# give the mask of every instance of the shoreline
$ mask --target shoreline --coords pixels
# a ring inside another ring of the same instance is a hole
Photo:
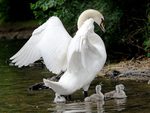
[[[133,59],[129,60],[121,61],[118,63],[114,63],[103,66],[105,67],[99,72],[98,76],[101,76],[112,79],[125,80],[127,80],[146,81],[150,80],[150,58],[144,57],[145,58],[137,59]]]
[[[33,31],[39,26],[37,21],[33,20],[28,20],[30,21],[15,22],[9,23],[5,23],[0,25],[0,40],[5,40],[20,39],[29,39],[32,34]]]

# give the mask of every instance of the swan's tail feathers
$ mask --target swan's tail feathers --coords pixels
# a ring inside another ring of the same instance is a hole
[[[44,85],[47,87],[51,88],[51,82],[53,82],[47,79],[43,79]]]
[[[51,81],[47,79],[43,79],[43,81],[46,87],[48,87],[52,89],[57,93],[62,95],[66,95],[68,92],[68,90],[61,86],[62,85],[58,82]]]

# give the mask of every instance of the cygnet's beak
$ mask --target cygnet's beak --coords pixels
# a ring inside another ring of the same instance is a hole
[[[122,90],[127,91],[127,89],[125,88]]]
[[[101,30],[104,32],[105,32],[105,27],[104,29],[103,21],[100,25]]]

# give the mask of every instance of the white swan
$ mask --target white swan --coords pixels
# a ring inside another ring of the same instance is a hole
[[[14,56],[9,59],[11,59],[13,63],[19,67],[26,66],[34,62],[42,57],[46,66],[49,70],[50,71],[56,74],[58,74],[62,71],[66,71],[62,76],[58,82],[54,82],[46,79],[43,79],[45,85],[53,89],[57,94],[64,95],[68,95],[73,93],[77,90],[81,88],[83,88],[84,91],[88,91],[91,82],[95,77],[97,73],[101,70],[106,60],[106,53],[105,46],[101,38],[94,31],[94,27],[93,23],[95,22],[100,26],[103,31],[105,30],[103,24],[104,17],[101,13],[97,11],[92,9],[88,9],[81,14],[78,20],[78,30],[73,38],[70,36],[64,27],[62,23],[58,17],[54,16],[50,18],[42,25],[33,31],[31,38],[28,41]]]
[[[96,94],[94,94],[90,96],[85,98],[84,101],[86,102],[90,102],[103,101],[104,100],[104,96],[102,92],[101,91],[101,85],[97,85],[95,89],[96,90]]]
[[[115,89],[116,88],[114,91],[110,91],[110,92],[104,94],[105,98],[126,98],[127,96],[125,92],[124,93],[124,88],[125,88],[123,84],[118,84],[120,85],[116,85]]]

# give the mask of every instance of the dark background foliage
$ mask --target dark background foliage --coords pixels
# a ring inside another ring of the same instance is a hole
[[[150,57],[150,4],[149,0],[35,0],[12,0],[14,1],[8,0],[0,0],[0,20],[1,22],[8,21],[21,21],[33,19],[39,20],[40,25],[41,24],[46,21],[49,17],[55,15],[59,17],[62,21],[65,27],[72,36],[73,36],[77,29],[76,23],[79,15],[83,11],[90,8],[100,10],[98,11],[102,12],[105,18],[105,25],[106,31],[107,32],[103,33],[98,29],[98,26],[94,27],[96,28],[96,32],[102,37],[106,45],[107,51],[109,58],[113,59],[120,58],[128,58],[137,57],[140,55],[146,55]]]
[[[30,2],[34,1],[32,0],[0,0],[0,21],[3,22],[8,22],[13,21],[11,22],[18,21],[22,21],[32,19],[34,18],[34,16],[30,8]]]

